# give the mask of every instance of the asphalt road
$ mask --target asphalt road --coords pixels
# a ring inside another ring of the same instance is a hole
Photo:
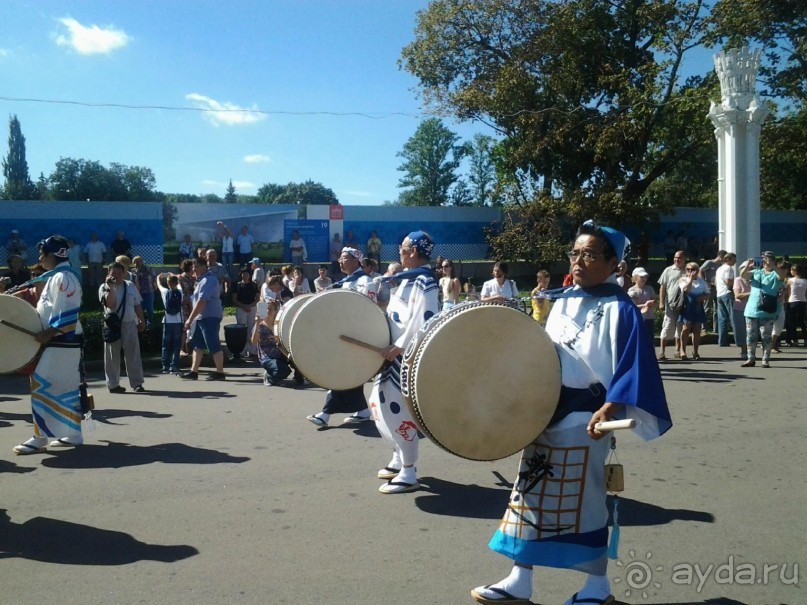
[[[345,427],[333,416],[332,428],[317,430],[304,417],[322,408],[324,392],[316,387],[263,387],[257,366],[227,367],[228,382],[185,382],[176,377],[148,373],[145,394],[109,395],[97,370],[91,375],[96,402],[95,424],[83,447],[15,457],[10,448],[31,435],[27,381],[18,377],[0,376],[0,603],[167,604],[470,604],[469,588],[506,576],[511,563],[486,547],[506,504],[517,458],[483,463],[458,459],[424,440],[418,467],[424,490],[404,495],[379,495],[375,473],[390,457],[371,423]],[[666,362],[662,368],[675,426],[667,435],[648,444],[620,433],[617,456],[625,466],[626,490],[620,499],[621,546],[618,560],[608,566],[614,593],[622,603],[746,605],[807,603],[807,564],[805,405],[807,348],[787,349],[774,357],[772,368],[741,369],[734,350],[706,345],[700,362]],[[560,604],[581,586],[582,575],[574,572],[540,569],[534,573],[535,603]]]

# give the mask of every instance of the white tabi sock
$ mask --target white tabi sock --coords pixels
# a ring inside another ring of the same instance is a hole
[[[417,477],[416,470],[413,465],[410,467],[402,467],[400,472],[398,474],[392,481],[399,482],[414,484],[417,483]]]
[[[577,600],[590,599],[605,600],[610,594],[610,583],[607,575],[594,575],[588,574],[584,587],[576,594]],[[573,599],[569,598],[564,605],[573,605]]]
[[[474,591],[482,596],[492,599],[502,599],[502,595],[490,589],[495,588],[504,591],[517,598],[524,599],[530,599],[532,594],[532,567],[526,568],[515,564],[507,577],[500,581],[487,587],[481,586],[474,589]]]

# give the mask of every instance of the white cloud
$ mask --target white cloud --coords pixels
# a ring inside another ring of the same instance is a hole
[[[200,182],[202,186],[214,189],[225,191],[229,185],[229,182],[222,182],[210,179],[207,179]],[[233,181],[232,183],[236,190],[236,193],[241,192],[246,189],[256,189],[256,184],[246,181]]]
[[[250,154],[252,155],[247,155],[243,157],[244,162],[252,164],[261,163],[271,163],[272,159],[268,156],[259,154]]]
[[[350,195],[360,197],[370,197],[374,195],[373,193],[367,191],[351,190],[340,190],[339,193],[346,195]]]
[[[67,33],[56,35],[56,45],[70,47],[79,53],[87,55],[94,54],[104,54],[125,46],[131,41],[131,37],[121,30],[111,27],[101,28],[96,25],[86,26],[71,18],[62,18],[58,20],[67,28]]]
[[[254,123],[265,119],[268,116],[259,112],[259,108],[255,105],[248,109],[243,108],[235,104],[228,102],[220,102],[197,93],[186,94],[186,99],[194,102],[195,106],[200,109],[204,110],[204,117],[217,126],[222,125],[234,125]]]

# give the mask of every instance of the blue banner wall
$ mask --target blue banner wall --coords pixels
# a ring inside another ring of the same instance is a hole
[[[324,263],[328,261],[329,247],[329,220],[284,220],[284,243],[284,261],[291,262],[291,255],[289,245],[292,240],[294,230],[298,231],[301,239],[305,242],[307,254],[307,262],[315,262]]]
[[[53,234],[58,234],[73,240],[82,246],[88,242],[93,231],[108,248],[118,230],[122,230],[132,246],[133,254],[142,256],[147,264],[161,264],[163,260],[163,227],[162,204],[157,202],[69,202],[9,201],[0,203],[0,235],[3,245],[0,249],[0,265],[6,265],[6,253],[5,244],[12,229],[17,229],[29,248],[27,263],[34,264],[37,257],[35,246],[37,242]]]

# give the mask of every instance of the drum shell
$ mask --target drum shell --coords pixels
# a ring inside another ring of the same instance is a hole
[[[504,304],[471,302],[459,305],[431,320],[414,337],[404,353],[401,368],[401,388],[404,401],[422,431],[440,447],[460,457],[476,460],[495,460],[514,454],[534,440],[545,429],[557,406],[560,390],[560,364],[553,344],[542,327],[524,313]]]
[[[290,349],[289,342],[291,327],[294,318],[301,308],[304,302],[313,295],[311,294],[302,294],[294,297],[282,305],[277,313],[274,324],[274,328],[275,340],[279,349],[288,357],[290,356]]]
[[[41,346],[32,335],[24,333],[9,326],[0,324],[0,374],[9,373],[20,373],[28,376],[34,371],[38,358],[41,353]],[[39,333],[44,329],[40,317],[35,308],[22,299],[9,295],[1,294],[0,299],[0,318],[30,332]]]
[[[290,354],[300,371],[312,382],[322,387],[335,390],[345,390],[361,386],[379,372],[385,360],[378,352],[341,340],[342,335],[351,337],[378,348],[388,347],[390,343],[389,325],[383,312],[371,298],[355,291],[340,289],[333,289],[314,294],[300,308],[292,322],[289,338]]]

